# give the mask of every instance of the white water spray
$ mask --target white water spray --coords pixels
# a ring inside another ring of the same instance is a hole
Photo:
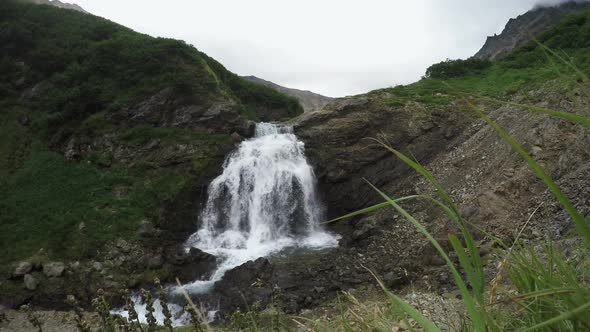
[[[223,173],[210,183],[207,204],[201,215],[201,228],[188,239],[186,248],[195,247],[216,256],[220,259],[220,265],[209,280],[197,281],[185,286],[189,292],[198,293],[209,291],[215,281],[219,281],[226,271],[251,260],[273,254],[287,247],[323,248],[336,246],[338,238],[322,230],[319,224],[323,215],[323,208],[317,196],[316,181],[312,168],[307,162],[304,152],[304,142],[298,141],[291,126],[266,123],[259,123],[256,127],[255,137],[241,143],[238,149],[228,157],[223,167]]]
[[[198,280],[183,286],[190,294],[204,294],[211,291],[215,282],[221,279],[227,271],[248,261],[271,255],[289,247],[299,247],[317,249],[337,246],[338,237],[322,230],[319,224],[323,217],[323,208],[317,196],[315,175],[304,154],[304,142],[298,141],[291,126],[267,123],[259,123],[256,127],[255,137],[242,142],[237,149],[225,161],[222,174],[212,181],[209,187],[207,203],[200,217],[201,227],[198,231],[190,236],[186,243],[186,250],[195,247],[217,257],[219,264],[217,269],[208,280]],[[188,317],[178,305],[169,308],[175,317],[173,325],[182,325],[187,323]],[[139,316],[144,316],[145,306],[138,298],[134,298]],[[170,292],[177,295],[181,290],[176,287],[171,287]],[[155,316],[160,323],[164,320],[159,314]],[[118,314],[127,315],[125,311],[119,311]]]

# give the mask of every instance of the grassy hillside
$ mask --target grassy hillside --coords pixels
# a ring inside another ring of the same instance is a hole
[[[216,105],[236,104],[243,119],[274,120],[291,117],[303,112],[297,101],[268,88],[242,80],[213,59],[182,41],[149,37],[99,17],[42,5],[35,5],[8,0],[0,2],[0,166],[0,265],[38,253],[41,248],[54,259],[77,259],[95,255],[102,245],[119,237],[132,239],[141,220],[162,223],[163,207],[178,201],[177,196],[205,183],[218,169],[225,153],[232,148],[230,133],[214,127],[197,129],[150,122],[131,122],[122,114],[162,91],[169,91],[166,100],[190,100],[184,104],[204,111]],[[67,142],[73,139],[88,151],[73,158],[66,158]],[[175,107],[164,104],[161,112]]]
[[[567,77],[564,81],[568,84],[575,84],[568,78],[573,75],[581,79],[584,74],[590,72],[590,10],[580,13],[568,15],[557,24],[539,36],[536,41],[531,42],[521,48],[517,49],[504,59],[494,62],[472,58],[464,60],[448,60],[431,66],[427,70],[424,78],[418,82],[413,84],[374,91],[373,94],[388,92],[393,96],[384,102],[394,105],[402,105],[409,101],[418,101],[432,106],[445,105],[453,100],[452,96],[462,93],[498,98],[508,98],[525,87],[530,89],[560,77]],[[566,60],[568,64],[560,59]]]

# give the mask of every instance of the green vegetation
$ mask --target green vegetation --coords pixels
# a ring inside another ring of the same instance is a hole
[[[507,100],[513,94],[525,88],[531,90],[559,77],[555,84],[569,86],[575,84],[569,79],[573,75],[578,80],[582,79],[585,73],[590,72],[590,10],[581,13],[568,15],[554,26],[523,47],[515,50],[506,58],[492,63],[474,58],[463,60],[449,60],[433,65],[427,69],[425,77],[414,84],[373,91],[369,95],[377,95],[385,92],[391,95],[383,102],[394,107],[402,106],[409,102],[419,102],[429,107],[439,107],[447,105],[459,95],[483,96]]]
[[[2,254],[0,264],[33,255],[41,248],[52,257],[75,259],[95,255],[97,250],[106,242],[121,237],[132,238],[139,222],[144,219],[157,220],[157,211],[162,202],[172,198],[181,190],[187,179],[175,170],[165,170],[141,172],[137,169],[107,168],[98,159],[81,162],[68,161],[61,155],[51,151],[37,138],[21,126],[15,126],[17,113],[5,112],[0,114],[0,175],[0,239]]]
[[[271,116],[292,117],[302,112],[300,105],[293,99],[264,86],[242,80],[210,57],[181,41],[147,36],[101,18],[55,7],[8,0],[0,2],[0,144],[0,263],[7,269],[7,263],[33,255],[41,249],[53,259],[76,259],[96,255],[104,244],[117,238],[134,239],[136,228],[143,219],[158,224],[164,206],[193,184],[193,177],[209,176],[222,161],[224,152],[231,146],[230,133],[169,127],[158,127],[151,124],[120,123],[116,115],[165,90],[204,109],[221,102],[235,101],[241,107],[243,116],[253,119],[272,120]],[[125,164],[115,163],[112,148],[101,147],[68,161],[62,154],[68,140],[73,136],[91,143],[107,136],[118,146],[128,147],[132,151],[152,143],[159,152],[146,153]],[[166,151],[174,153],[176,147],[184,144],[198,147],[193,153],[181,159],[182,166],[160,167]]]
[[[219,99],[222,95],[230,96],[243,105],[244,111],[254,117],[260,108],[270,107],[284,111],[286,118],[302,113],[302,109],[296,101],[269,88],[241,80],[238,76],[228,71],[219,63],[181,41],[147,36],[101,18],[76,12],[60,10],[50,6],[41,6],[9,1],[0,3],[0,42],[3,46],[0,62],[0,96],[17,96],[16,91],[9,85],[19,79],[19,63],[24,67],[24,85],[35,85],[44,82],[36,88],[43,91],[39,106],[51,120],[49,124],[61,126],[69,122],[83,119],[101,110],[115,112],[130,106],[166,88],[173,88],[179,96],[193,95],[204,106]]]
[[[452,60],[448,59],[440,63],[435,64],[427,68],[425,77],[445,79],[456,77],[464,76],[468,74],[477,74],[481,72],[492,65],[491,61],[479,59],[479,58],[472,57],[465,60]]]

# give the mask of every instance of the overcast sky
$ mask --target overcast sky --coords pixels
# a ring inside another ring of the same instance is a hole
[[[449,58],[466,58],[478,51],[488,35],[501,32],[508,19],[523,13],[532,8],[540,0],[296,0],[162,0],[66,0],[64,2],[77,3],[89,12],[150,35],[181,39],[218,60],[230,70],[240,75],[254,75],[284,86],[308,90],[334,97],[362,93],[375,89],[417,81],[430,64]],[[555,3],[560,1],[547,0],[543,3]]]

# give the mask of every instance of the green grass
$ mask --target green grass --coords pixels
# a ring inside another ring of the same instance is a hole
[[[276,120],[264,112],[271,110],[281,117],[292,117],[303,111],[295,100],[266,87],[242,80],[213,59],[182,41],[150,37],[96,16],[44,6],[9,0],[0,2],[0,42],[3,46],[0,58],[0,193],[0,264],[32,256],[41,248],[54,259],[75,259],[95,255],[104,244],[119,237],[134,239],[135,229],[143,218],[158,223],[162,208],[193,183],[195,178],[212,176],[212,167],[218,165],[231,141],[230,134],[177,128],[163,128],[114,122],[112,118],[121,119],[117,114],[166,89],[170,89],[175,97],[186,99],[204,109],[216,103],[232,101],[240,106],[244,118]],[[101,141],[105,136],[116,145],[136,149],[157,140],[156,152],[146,153],[127,165],[118,164],[109,148],[93,150],[77,161],[66,160],[60,152],[71,137],[87,142]],[[182,143],[196,146],[195,152],[187,155],[180,166],[161,167],[161,157]],[[22,99],[20,94],[40,83],[42,93],[37,98]],[[21,115],[26,115],[31,121],[25,126],[18,124]],[[25,83],[17,88],[15,82],[23,77]]]
[[[302,109],[296,100],[264,86],[243,80],[223,67],[220,63],[182,41],[150,37],[96,16],[58,9],[52,6],[42,6],[8,0],[0,2],[0,43],[4,46],[0,59],[0,97],[21,94],[10,85],[21,77],[17,62],[24,63],[24,84],[29,88],[43,81],[44,92],[35,104],[41,110],[52,115],[46,125],[55,128],[70,123],[78,124],[93,114],[100,112],[118,112],[170,87],[178,97],[193,96],[192,101],[206,108],[218,101],[230,98],[243,106],[243,114],[253,118],[260,117],[269,120],[279,120],[264,114],[271,109],[286,119],[302,113]]]
[[[204,141],[214,143],[226,143],[230,141],[230,136],[226,134],[213,134],[196,131],[188,129],[151,127],[146,125],[138,125],[125,131],[120,135],[121,140],[130,144],[142,145],[154,140],[158,140],[164,144],[177,143],[185,144],[197,141]]]
[[[368,95],[378,95],[389,93],[391,97],[383,98],[382,102],[393,107],[403,106],[410,102],[419,102],[429,107],[446,107],[460,95],[474,95],[509,100],[516,92],[530,91],[545,85],[551,80],[556,85],[570,88],[575,85],[570,79],[573,75],[576,80],[588,79],[585,73],[590,72],[590,9],[582,13],[569,15],[553,27],[539,36],[525,46],[514,51],[507,58],[482,66],[475,66],[473,70],[470,65],[459,66],[472,60],[448,60],[432,66],[452,67],[459,67],[458,71],[453,68],[452,74],[434,75],[427,70],[426,77],[413,84],[372,91]]]
[[[162,203],[171,200],[189,184],[188,177],[181,170],[148,168],[142,170],[140,164],[134,168],[111,167],[108,152],[80,162],[66,160],[62,155],[49,150],[29,128],[18,125],[18,116],[30,112],[20,106],[0,113],[0,200],[0,265],[36,254],[41,248],[54,259],[77,259],[94,256],[104,244],[119,237],[133,240],[138,224],[145,219],[157,221]],[[142,143],[145,137],[159,138],[164,142],[171,140],[189,140],[198,139],[210,145],[207,140],[221,144],[229,139],[226,135],[210,135],[181,131],[174,133],[167,131],[147,132],[140,127],[129,136],[129,144]],[[207,158],[201,157],[201,172],[206,170],[212,157]],[[83,223],[83,230],[78,228]]]

